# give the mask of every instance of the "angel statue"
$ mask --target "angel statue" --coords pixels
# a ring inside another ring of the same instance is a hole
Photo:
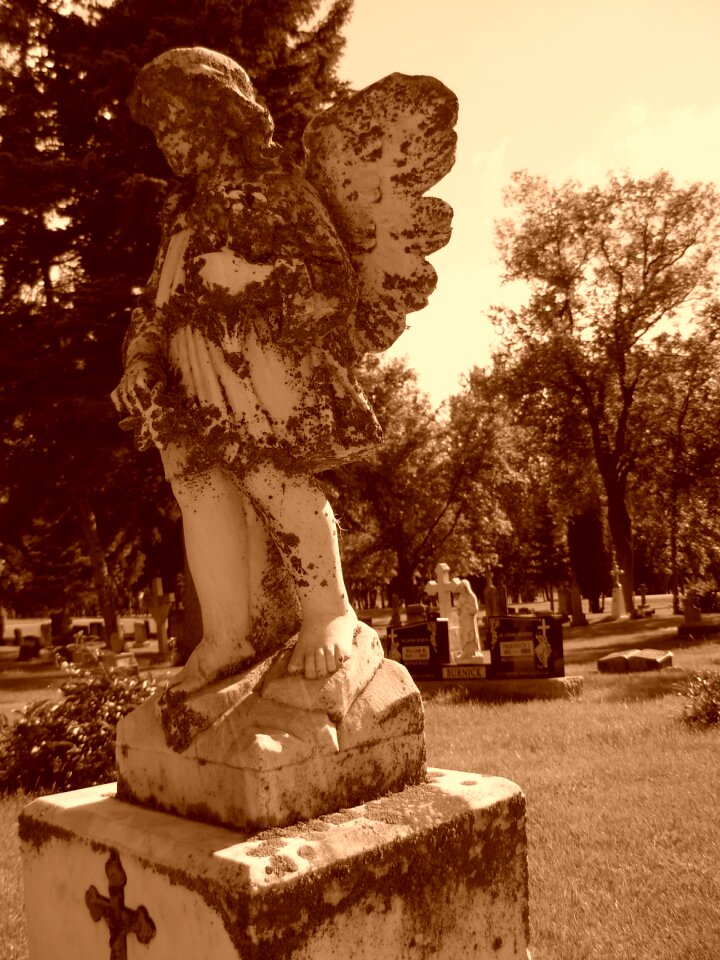
[[[164,205],[160,248],[152,276],[133,313],[124,346],[124,374],[112,397],[143,446],[156,445],[182,513],[188,560],[202,610],[204,636],[172,688],[189,694],[245,667],[295,638],[286,671],[314,680],[335,673],[351,657],[358,624],[343,581],[335,518],[315,474],[368,452],[382,440],[379,426],[352,372],[366,353],[386,350],[404,330],[406,313],[424,307],[437,279],[425,256],[448,242],[452,210],[443,201],[422,195],[453,166],[457,107],[455,96],[434,78],[391,75],[313,118],[304,134],[305,162],[298,167],[273,140],[273,123],[244,70],[229,58],[198,46],[165,52],[141,70],[129,101],[133,119],[150,128],[179,182]]]

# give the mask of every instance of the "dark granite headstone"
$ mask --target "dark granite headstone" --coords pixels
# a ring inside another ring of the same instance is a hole
[[[40,649],[40,639],[36,636],[25,635],[20,638],[18,657],[18,661],[27,661],[38,657]]]
[[[393,646],[399,647],[400,660],[413,677],[430,679],[442,677],[442,665],[450,662],[448,624],[447,619],[440,618],[407,624],[401,626],[388,628],[388,640],[391,650]]]
[[[564,656],[561,618],[550,615],[487,617],[487,643],[491,658],[488,676],[492,678],[543,678],[564,676]]]

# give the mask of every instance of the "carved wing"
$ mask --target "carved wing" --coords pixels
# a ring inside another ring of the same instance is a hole
[[[348,331],[350,343],[356,355],[386,350],[406,329],[406,314],[425,307],[438,279],[426,256],[448,243],[451,231],[452,208],[443,200],[422,195],[450,171],[455,159],[457,97],[436,78],[394,73],[318,115],[309,124],[304,135],[306,154],[305,176],[320,194],[349,253],[359,279],[359,299]]]

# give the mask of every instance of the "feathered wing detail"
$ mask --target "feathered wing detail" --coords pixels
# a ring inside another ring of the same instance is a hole
[[[422,195],[448,173],[455,161],[457,97],[436,78],[393,73],[324,112],[312,119],[303,135],[307,158],[304,175],[316,188],[329,211],[346,246],[359,279],[359,299],[348,332],[349,343],[355,355],[386,350],[405,330],[407,313],[424,308],[437,282],[436,273],[425,257],[448,243],[451,231],[452,208],[443,200]]]

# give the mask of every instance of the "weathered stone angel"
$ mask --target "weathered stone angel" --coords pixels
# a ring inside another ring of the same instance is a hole
[[[313,474],[367,452],[381,440],[378,424],[352,372],[365,353],[385,350],[404,331],[406,314],[425,305],[437,279],[425,257],[449,240],[451,209],[443,201],[422,195],[453,166],[457,104],[454,95],[435,79],[394,74],[314,118],[305,133],[306,162],[297,168],[272,140],[273,125],[244,71],[230,59],[201,47],[165,52],[140,72],[130,102],[133,118],[150,127],[180,183],[165,203],[161,244],[153,274],[133,314],[125,345],[125,372],[113,398],[133,419],[142,445],[156,444],[182,511],[188,558],[203,614],[204,638],[177,679],[175,690],[190,693],[250,665],[298,634],[286,670],[313,680],[336,672],[352,654],[357,622],[343,582],[334,516]]]

